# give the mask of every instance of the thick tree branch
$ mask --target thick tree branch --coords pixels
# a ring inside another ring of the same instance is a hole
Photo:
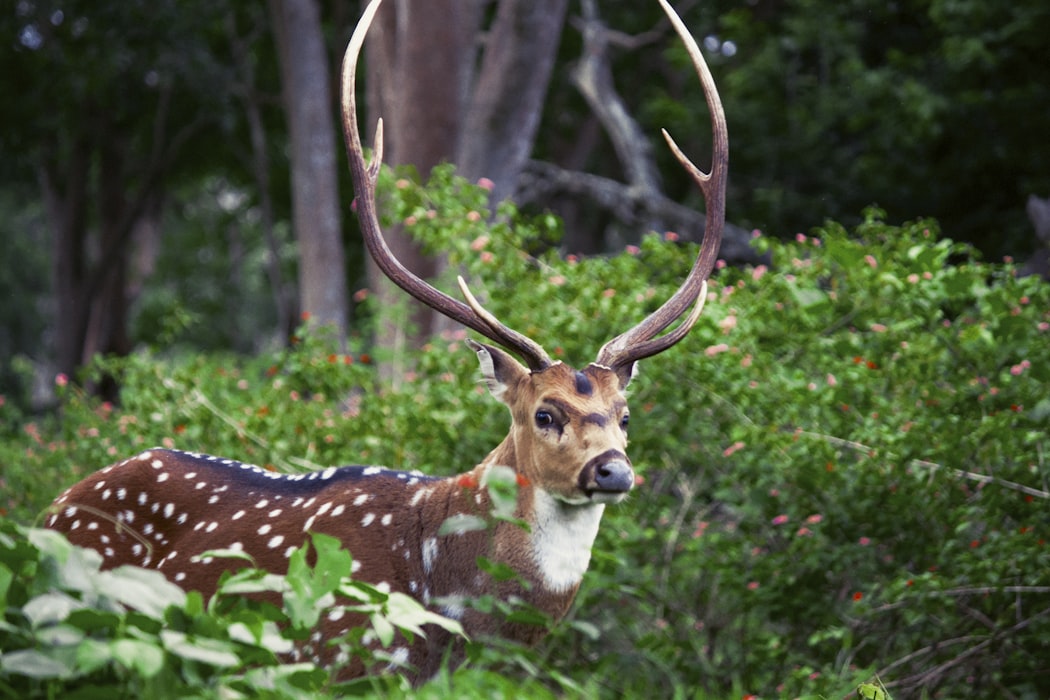
[[[653,195],[659,195],[661,188],[660,176],[655,164],[652,147],[639,124],[631,115],[615,87],[608,54],[609,30],[599,18],[594,0],[582,0],[583,21],[580,29],[584,44],[581,57],[572,71],[572,80],[606,131],[624,171],[625,179],[632,187]]]
[[[585,198],[606,210],[625,226],[637,228],[644,231],[651,221],[659,221],[665,229],[676,231],[684,240],[699,242],[703,237],[705,218],[702,212],[669,199],[660,192],[653,193],[647,190],[593,174],[563,169],[556,165],[540,161],[529,161],[519,180],[514,199],[521,205],[545,201],[557,195]],[[751,233],[741,227],[726,223],[719,256],[731,263],[755,263],[763,261],[750,245]]]

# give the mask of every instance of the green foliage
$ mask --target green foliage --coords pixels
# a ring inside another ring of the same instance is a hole
[[[47,530],[27,529],[3,520],[0,524],[0,603],[6,611],[0,629],[0,684],[5,696],[25,698],[65,697],[94,698],[114,693],[122,697],[251,697],[296,698],[387,689],[393,692],[404,683],[390,679],[338,684],[314,664],[281,662],[280,657],[317,624],[319,613],[334,606],[336,592],[351,603],[342,606],[349,612],[368,615],[369,624],[385,647],[391,644],[397,631],[411,636],[421,634],[423,624],[435,624],[461,635],[459,624],[428,611],[405,594],[387,593],[349,579],[350,556],[335,539],[316,534],[311,542],[318,562],[313,567],[306,565],[307,544],[293,554],[286,577],[248,568],[227,578],[206,608],[197,592],[188,594],[156,572],[128,566],[100,572],[102,557],[95,552],[71,546],[60,534]],[[386,661],[383,654],[368,655],[355,638],[340,643],[369,663]],[[243,596],[279,592],[284,603],[281,609]]]
[[[983,263],[971,249],[942,237],[932,220],[890,226],[874,208],[852,232],[832,223],[788,243],[756,239],[774,265],[718,273],[697,328],[675,349],[645,361],[632,385],[632,458],[644,482],[630,501],[607,511],[587,576],[571,615],[534,651],[490,643],[469,645],[469,665],[424,687],[423,697],[476,694],[704,697],[858,696],[1041,697],[1048,694],[1044,648],[1050,639],[1050,553],[1047,549],[1048,454],[1050,287],[1037,278],[1017,278],[1009,265]],[[458,331],[431,341],[397,387],[380,385],[366,356],[334,354],[324,336],[304,333],[290,350],[253,359],[210,356],[165,358],[146,352],[93,368],[118,374],[125,389],[121,407],[98,404],[69,384],[61,386],[62,414],[26,424],[0,447],[5,507],[15,521],[30,521],[67,482],[153,443],[198,449],[290,470],[355,461],[450,475],[470,468],[504,436],[508,418],[475,380],[476,366]],[[490,224],[480,190],[441,170],[430,187],[389,181],[390,212],[443,251],[491,311],[568,362],[586,364],[601,344],[657,307],[685,277],[696,247],[655,235],[613,258],[562,259],[552,252],[528,254],[537,239],[557,236],[549,221],[521,222],[509,206]],[[309,621],[314,601],[327,603],[333,580],[318,572],[293,587],[302,604],[291,619]],[[165,675],[189,664],[160,641]],[[348,561],[334,549],[328,567],[343,572]],[[238,671],[210,665],[206,678],[224,678]],[[236,643],[214,631],[220,650]],[[29,594],[14,602],[23,619]]]
[[[1050,185],[1044,164],[1048,156],[1042,118],[1050,95],[1043,77],[1049,65],[1038,47],[1050,27],[1050,8],[1040,0],[1007,3],[984,0],[907,0],[893,4],[871,0],[801,0],[789,3],[705,3],[690,24],[699,33],[735,43],[732,55],[709,54],[725,105],[733,147],[729,210],[733,219],[783,236],[812,227],[815,213],[855,223],[858,210],[875,200],[895,217],[935,216],[960,240],[973,241],[990,253],[1016,255],[1033,247],[1031,227],[1023,212],[1028,194],[1046,195]],[[689,154],[702,152],[706,130],[697,128],[698,115],[706,114],[700,93],[661,79],[645,86],[652,130],[666,126]],[[676,173],[671,157],[665,155],[667,173]],[[680,57],[684,52],[672,42],[669,53]],[[683,58],[678,62],[683,75],[691,71]],[[697,197],[688,184],[681,191]]]

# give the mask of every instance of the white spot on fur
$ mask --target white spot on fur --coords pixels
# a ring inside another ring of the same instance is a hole
[[[438,546],[436,538],[428,538],[423,542],[422,549],[422,557],[424,570],[428,575],[432,573],[434,563],[438,553]]]
[[[407,665],[409,661],[409,649],[405,647],[398,647],[393,649],[390,655],[391,661],[390,666],[392,671],[393,669],[398,667],[402,667]]]
[[[384,526],[389,526],[392,521],[392,514],[388,513],[381,518],[381,524]]]
[[[265,524],[260,526],[257,531],[259,535],[264,535],[268,533],[272,530],[272,526],[269,524]]]
[[[353,506],[360,506],[367,502],[371,498],[370,494],[361,494],[356,497],[353,502]]]
[[[340,504],[333,509],[331,513],[331,517],[335,518],[341,516],[345,511],[345,505]]]
[[[284,536],[278,535],[270,539],[267,546],[271,549],[275,549],[281,545],[284,540]]]
[[[545,586],[555,592],[565,592],[579,584],[589,564],[592,548],[604,509],[604,504],[573,505],[561,503],[543,489],[536,489],[534,499],[535,522],[531,535],[533,556]]]
[[[231,516],[231,520],[237,520],[241,518],[245,515],[245,511],[243,510],[239,510]]]
[[[367,527],[374,521],[375,517],[375,513],[368,513],[362,518],[361,524],[363,527]]]

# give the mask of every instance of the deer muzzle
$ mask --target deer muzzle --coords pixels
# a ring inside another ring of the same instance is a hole
[[[633,469],[626,455],[616,450],[609,450],[589,460],[581,471],[579,478],[579,488],[593,500],[612,502],[620,501],[633,487],[635,478]]]

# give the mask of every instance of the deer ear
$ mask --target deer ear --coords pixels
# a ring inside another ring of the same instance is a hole
[[[467,345],[477,353],[483,378],[491,394],[496,398],[505,402],[505,395],[508,389],[515,384],[523,376],[528,374],[528,370],[508,353],[496,347],[476,342],[468,338]]]

